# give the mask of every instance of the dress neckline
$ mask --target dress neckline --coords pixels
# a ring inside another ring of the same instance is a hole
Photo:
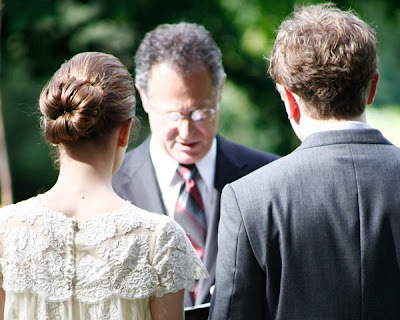
[[[110,212],[106,212],[98,215],[95,215],[86,219],[79,219],[75,216],[70,216],[61,211],[55,210],[48,207],[44,203],[42,198],[43,194],[38,194],[36,198],[39,205],[43,211],[57,215],[69,220],[73,221],[77,223],[85,223],[96,220],[106,218],[110,216],[112,216],[123,213],[128,207],[132,205],[129,200],[125,200],[125,203],[120,207]]]

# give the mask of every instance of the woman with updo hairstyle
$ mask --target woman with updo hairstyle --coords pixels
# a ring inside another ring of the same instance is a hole
[[[207,277],[207,272],[182,228],[168,217],[143,210],[120,198],[112,189],[112,177],[121,164],[128,142],[131,129],[138,130],[135,114],[135,93],[133,79],[124,65],[114,56],[97,52],[79,53],[63,64],[43,89],[40,96],[40,110],[42,114],[42,127],[46,140],[57,148],[59,160],[59,176],[54,186],[45,193],[0,209],[0,319],[70,319],[167,319],[176,320],[183,319],[183,290],[193,291],[196,279]]]

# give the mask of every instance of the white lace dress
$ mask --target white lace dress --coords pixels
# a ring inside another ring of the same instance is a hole
[[[166,216],[150,213],[134,206],[128,202],[120,209],[110,214],[99,216],[86,221],[78,221],[61,213],[46,209],[39,196],[0,209],[0,282],[6,293],[5,312],[5,320],[18,319],[91,319],[95,320],[108,319],[150,319],[149,302],[152,297],[157,297],[184,289],[193,291],[195,279],[207,277],[207,272],[181,227]]]

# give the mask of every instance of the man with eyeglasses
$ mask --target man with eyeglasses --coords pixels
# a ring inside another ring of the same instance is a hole
[[[201,280],[196,284],[194,294],[185,293],[185,306],[197,305],[210,301],[210,291],[215,281],[215,269],[217,253],[217,234],[219,219],[220,194],[225,185],[276,159],[275,155],[254,150],[228,141],[218,135],[219,109],[223,85],[226,76],[223,70],[221,52],[207,30],[203,26],[187,23],[161,25],[147,34],[139,47],[135,57],[136,71],[135,81],[144,109],[147,112],[152,135],[139,146],[126,154],[123,164],[113,180],[114,189],[121,197],[146,210],[171,216],[182,225],[208,270],[210,278]],[[192,214],[190,222],[183,215],[188,212]],[[188,185],[195,186],[196,191],[189,189]],[[186,190],[191,196],[185,195]]]

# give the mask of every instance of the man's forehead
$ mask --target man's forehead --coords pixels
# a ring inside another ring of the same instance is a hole
[[[200,63],[193,65],[181,65],[171,62],[165,61],[161,61],[163,62],[158,62],[153,64],[151,67],[149,77],[149,82],[152,76],[152,75],[157,74],[164,72],[172,72],[176,73],[176,75],[181,77],[183,78],[187,78],[191,76],[192,74],[197,72],[200,70],[205,71],[208,75],[211,81],[211,75],[209,71],[209,70],[205,64]]]
[[[175,84],[190,87],[194,85],[197,87],[202,86],[209,88],[213,91],[216,91],[212,83],[212,79],[210,74],[208,70],[205,66],[201,66],[193,67],[188,70],[182,70],[179,68],[166,63],[161,64],[157,64],[153,66],[149,75],[148,82],[148,87],[150,90],[152,86],[159,86],[166,87],[171,86]]]

